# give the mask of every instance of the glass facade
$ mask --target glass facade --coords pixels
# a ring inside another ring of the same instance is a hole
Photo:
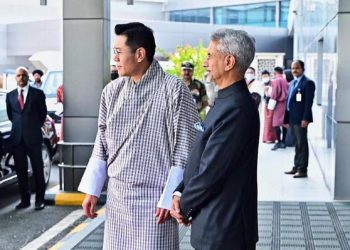
[[[309,140],[312,146],[313,151],[319,160],[321,168],[324,174],[326,183],[333,193],[335,185],[335,150],[337,146],[336,138],[336,134],[338,123],[335,114],[337,100],[338,78],[337,80],[338,60],[338,50],[337,46],[338,34],[338,19],[337,12],[338,6],[336,0],[308,0],[298,7],[295,25],[295,30],[294,41],[297,45],[297,51],[295,51],[295,57],[304,60],[305,64],[305,74],[315,82],[316,86],[316,95],[314,101],[313,113],[315,122],[309,134]]]
[[[262,26],[269,27],[287,27],[287,24],[290,0],[281,0],[280,2],[274,1],[270,1],[261,3],[251,4],[237,5],[218,7],[213,7],[213,20],[210,19],[210,8],[186,10],[170,11],[170,21],[181,22],[208,23],[227,25],[227,24],[236,25]],[[280,16],[279,20],[276,20],[276,11],[278,11]]]
[[[280,14],[279,27],[283,27],[286,28],[288,23],[288,18],[290,3],[290,1],[282,1],[281,4],[280,10]]]
[[[261,26],[265,26],[272,27],[276,26],[275,14],[276,12],[276,2],[270,2],[268,3],[250,4],[244,5],[228,6],[222,7],[218,7],[214,8],[214,24],[233,24],[238,25]]]
[[[180,22],[184,22],[203,23],[210,23],[210,10],[209,8],[205,8],[203,9],[183,10],[178,11],[174,11],[170,12],[170,21]]]

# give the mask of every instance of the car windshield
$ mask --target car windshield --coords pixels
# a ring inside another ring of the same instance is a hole
[[[6,111],[6,94],[2,93],[0,93],[0,122],[4,122],[9,120],[8,119]]]
[[[63,83],[63,73],[59,71],[53,71],[49,73],[45,81],[44,85],[43,90],[47,98],[48,97],[56,97],[56,94],[58,86]]]

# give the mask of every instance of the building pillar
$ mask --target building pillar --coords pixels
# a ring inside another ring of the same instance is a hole
[[[64,174],[64,190],[75,190],[80,181],[81,176],[84,171],[81,167],[87,164],[91,152],[97,129],[97,121],[100,97],[103,88],[109,81],[110,75],[109,71],[110,57],[110,0],[63,0],[63,67],[64,73],[63,77],[64,87],[64,128],[63,159],[64,165],[71,166],[80,166],[80,169],[62,169],[67,170]]]
[[[338,64],[337,65],[337,84],[335,116],[337,122],[336,129],[336,137],[335,146],[336,148],[334,192],[334,199],[339,200],[350,200],[350,164],[349,166],[350,158],[349,150],[350,146],[350,114],[349,110],[350,84],[349,85],[350,73],[349,69],[350,61],[350,46],[349,48],[350,40],[350,35],[348,31],[350,20],[350,1],[346,0],[339,0],[337,43]]]

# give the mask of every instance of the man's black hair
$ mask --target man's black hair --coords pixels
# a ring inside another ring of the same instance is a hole
[[[254,71],[255,72],[256,72],[255,68],[251,66],[250,66],[246,69],[250,69]]]
[[[286,69],[285,71],[284,69],[284,73],[286,77],[286,79],[289,83],[290,82],[294,79],[294,77],[290,69]]]
[[[263,70],[261,73],[261,75],[266,75],[264,74],[270,75],[270,72],[267,70]]]
[[[35,69],[32,73],[32,75],[39,74],[40,76],[41,77],[42,77],[44,73],[43,72],[43,71],[39,69]]]
[[[114,30],[116,35],[123,35],[127,37],[126,44],[129,47],[135,52],[138,48],[143,47],[146,51],[146,55],[148,62],[152,63],[155,52],[156,45],[153,33],[153,30],[143,24],[139,22],[133,22],[129,23],[123,24],[118,24],[116,25]]]
[[[293,63],[299,63],[303,71],[305,71],[305,65],[303,61],[301,60],[294,60]]]
[[[283,74],[283,68],[282,68],[278,66],[274,68],[274,71],[279,74]]]

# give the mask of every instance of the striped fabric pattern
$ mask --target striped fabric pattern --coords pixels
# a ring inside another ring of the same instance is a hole
[[[198,122],[198,115],[189,90],[179,79],[164,72],[157,61],[153,61],[150,67],[138,84],[134,84],[130,77],[124,77],[117,79],[106,86],[103,91],[101,98],[97,135],[92,157],[107,161],[109,181],[108,186],[104,243],[104,249],[133,250],[141,249],[146,250],[179,249],[177,222],[172,219],[161,225],[157,225],[155,216],[156,206],[165,185],[170,168],[176,166],[184,168],[195,136],[194,123]]]

